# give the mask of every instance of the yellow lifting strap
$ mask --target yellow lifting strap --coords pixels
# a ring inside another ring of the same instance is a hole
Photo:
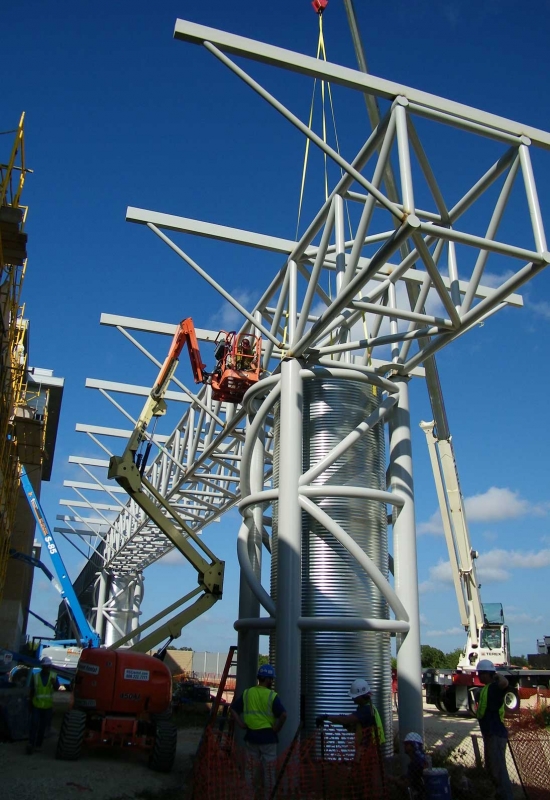
[[[327,143],[326,95],[328,95],[337,153],[340,153],[340,149],[331,86],[330,82],[321,81],[322,135],[323,142]],[[299,228],[303,203],[310,147],[310,139],[306,138],[304,158],[297,218],[296,235],[296,241],[299,235]],[[316,58],[327,61],[327,56],[323,28],[323,15],[322,11],[318,14],[319,32]],[[308,128],[312,128],[317,82],[315,78],[313,87],[308,124]],[[328,179],[328,169],[327,154],[323,152],[324,160],[324,180],[325,202],[329,196]],[[347,219],[351,238],[352,228],[348,205],[345,203]],[[365,338],[368,338],[368,332],[365,313],[362,317]],[[283,341],[286,342],[287,329],[285,324]],[[368,350],[368,364],[371,365],[371,351]],[[329,296],[332,300],[331,286],[329,282]],[[343,171],[341,167],[340,171],[343,176]]]
[[[340,155],[340,149],[331,86],[329,82],[321,81],[322,131],[322,140],[327,143],[327,120],[325,108],[326,104],[326,95],[328,95],[336,146],[336,150]],[[310,144],[310,139],[306,138],[305,150],[301,184],[296,232],[296,240],[298,237],[308,164]],[[327,61],[327,56],[323,28],[323,14],[318,12],[319,28],[319,33],[316,57]],[[308,126],[311,130],[313,120],[317,79],[314,79]],[[329,197],[328,183],[327,154],[324,152],[324,178],[325,200]],[[346,204],[348,223],[351,236],[351,222],[348,209]],[[343,171],[341,167],[340,171],[343,176]]]
[[[310,139],[306,138],[305,150],[299,201],[297,225],[296,230],[296,240],[298,236],[304,194],[309,154],[310,143]],[[321,58],[326,61],[327,59],[323,31],[323,15],[318,13],[319,27],[319,34],[316,58]],[[327,134],[325,104],[325,81],[321,81],[322,126],[322,137],[324,142],[327,143]],[[317,79],[316,77],[314,81],[308,124],[308,126],[311,130],[313,119]],[[325,199],[328,198],[327,156],[324,152],[325,172],[324,178],[325,190]],[[327,84],[331,105],[332,107],[332,97],[330,88],[330,84]]]

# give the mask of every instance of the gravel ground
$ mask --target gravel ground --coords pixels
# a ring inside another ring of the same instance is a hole
[[[151,800],[157,795],[165,800],[176,800],[176,791],[188,788],[192,756],[196,751],[203,727],[179,728],[177,753],[173,771],[169,774],[155,773],[147,767],[147,753],[123,751],[113,748],[84,750],[81,759],[76,762],[65,762],[54,759],[62,708],[58,708],[50,736],[45,739],[42,749],[30,756],[26,755],[26,742],[0,743],[0,770],[2,793],[23,800],[73,800],[78,797],[84,800],[132,800],[136,798]],[[477,721],[466,715],[444,716],[430,706],[424,705],[424,720],[426,743],[444,749],[454,745],[470,747],[470,735],[478,729]],[[473,750],[466,760],[474,763]],[[59,697],[58,706],[65,699]],[[394,728],[398,721],[394,715]]]
[[[127,800],[144,796],[149,800],[157,794],[170,798],[171,791],[185,788],[188,780],[191,767],[191,756],[195,753],[203,728],[183,728],[178,730],[177,754],[172,772],[168,774],[155,773],[147,767],[147,753],[124,751],[113,748],[83,750],[83,755],[77,763],[55,760],[55,752],[61,715],[56,713],[51,733],[45,740],[42,748],[30,756],[26,754],[26,741],[11,743],[0,743],[0,770],[2,795],[15,797],[19,800],[73,800],[78,797],[84,800]]]

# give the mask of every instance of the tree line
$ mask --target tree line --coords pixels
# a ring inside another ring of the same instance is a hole
[[[421,663],[423,668],[450,669],[455,669],[463,653],[461,647],[446,654],[440,649],[427,645],[421,645]],[[511,656],[511,665],[518,667],[528,667],[528,662],[525,656]]]

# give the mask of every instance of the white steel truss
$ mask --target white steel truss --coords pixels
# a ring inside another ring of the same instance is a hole
[[[280,382],[280,363],[300,362],[293,381],[309,370],[350,370],[369,376],[372,383],[391,379],[399,385],[400,413],[407,416],[406,378],[422,374],[421,365],[432,355],[504,307],[523,305],[517,291],[550,263],[531,157],[532,148],[550,149],[550,133],[370,75],[186,21],[177,20],[175,37],[202,46],[301,132],[337,165],[342,174],[298,241],[144,209],[128,208],[127,220],[147,227],[244,317],[242,329],[263,336],[261,386],[249,395],[260,402]],[[165,498],[195,533],[239,503],[244,517],[271,499],[272,421],[269,413],[262,414],[263,486],[255,485],[256,499],[251,498],[250,477],[241,472],[244,449],[258,409],[251,400],[242,407],[212,401],[210,386],[195,393],[176,376],[174,382],[179,391],[169,392],[165,398],[185,405],[180,421],[168,436],[154,438],[157,454],[145,473],[153,494]],[[380,121],[358,152],[343,157],[230,58],[234,55],[339,84],[379,99],[387,105]],[[105,504],[85,500],[101,519],[117,511],[105,537],[105,567],[113,572],[137,574],[168,551],[172,545],[132,502],[120,506],[121,495],[106,484],[105,471],[109,460],[79,460],[82,467],[100,468],[94,489],[106,491],[110,499]],[[213,278],[208,264],[199,264],[170,235],[181,232],[280,254],[283,262],[256,304],[248,310]],[[462,196],[453,198],[431,163],[422,141],[424,121],[461,130],[472,149],[480,137],[491,142],[494,155]],[[130,331],[173,335],[177,320],[158,322],[103,315],[101,323],[115,327],[152,362],[161,365]],[[86,385],[101,392],[133,427],[135,420],[118,398],[123,393],[146,396],[151,388],[89,380]],[[521,242],[512,239],[503,220],[512,195],[516,208],[520,194],[531,225]],[[110,456],[124,448],[105,445],[105,438],[125,439],[130,430],[81,425],[81,429]],[[392,163],[396,168],[400,202],[389,199],[384,178]],[[486,220],[483,234],[473,224],[471,210],[477,207]],[[346,204],[355,208],[355,230],[346,232]],[[402,611],[414,594],[410,586],[396,605]],[[200,341],[213,341],[217,332],[198,331]],[[407,532],[414,536],[414,513],[408,514]],[[302,506],[315,515],[315,503],[302,499]],[[492,270],[490,282],[483,283],[489,258]],[[262,596],[269,615],[275,610],[268,597]],[[406,612],[393,629],[405,630]],[[395,508],[404,504],[395,485]],[[81,494],[91,486],[71,485]],[[270,525],[269,517],[262,517],[259,528]]]

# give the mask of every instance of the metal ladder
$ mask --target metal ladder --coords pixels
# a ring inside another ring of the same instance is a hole
[[[216,696],[212,704],[208,725],[213,725],[216,720],[228,678],[236,678],[236,673],[230,672],[237,664],[236,660],[237,646],[235,645],[230,647],[228,653]],[[220,721],[220,732],[224,728],[228,715],[229,706],[224,706],[224,712]]]

